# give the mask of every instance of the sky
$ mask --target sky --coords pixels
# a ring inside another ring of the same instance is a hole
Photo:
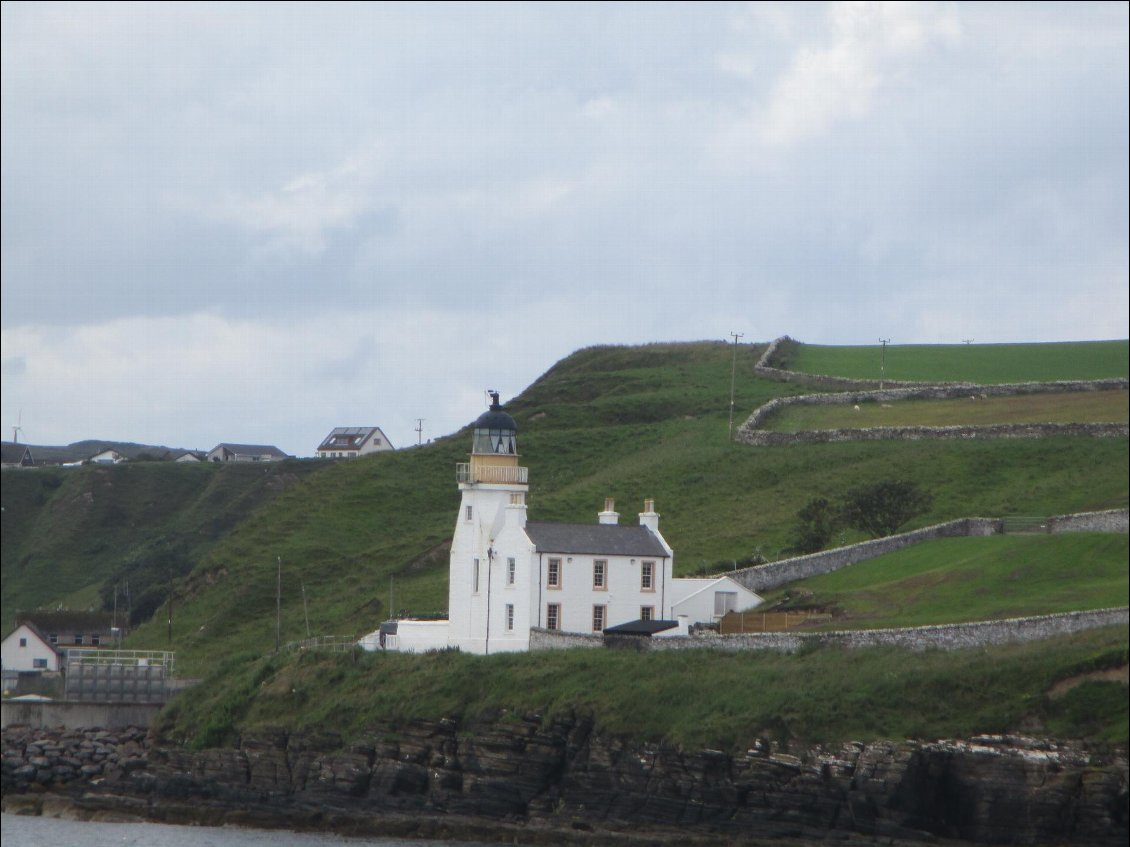
[[[3,436],[38,445],[98,438],[207,449],[219,442],[266,443],[308,457],[333,426],[379,425],[398,447],[441,436],[477,418],[488,387],[512,398],[566,354],[588,345],[782,336],[823,344],[1006,342],[1127,338],[1129,331],[1128,3],[393,4],[2,3],[2,276],[0,326]]]

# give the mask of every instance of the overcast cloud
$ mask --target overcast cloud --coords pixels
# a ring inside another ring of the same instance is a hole
[[[1125,338],[1128,334],[1128,54],[1128,4],[1021,4],[365,5],[5,3],[2,8],[2,418],[35,444],[94,437],[209,448],[219,441],[265,442],[308,456],[332,426],[378,424],[398,446],[414,442],[417,417],[429,438],[450,432],[478,415],[487,386],[513,396],[561,356],[589,344],[789,335],[816,343],[1007,341]]]

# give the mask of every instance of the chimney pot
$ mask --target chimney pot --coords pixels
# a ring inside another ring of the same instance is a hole
[[[599,524],[614,525],[618,524],[619,515],[615,511],[614,499],[611,497],[606,497],[603,511],[598,514],[598,520]]]

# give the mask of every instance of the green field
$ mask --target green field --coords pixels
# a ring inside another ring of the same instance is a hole
[[[1130,377],[1130,341],[1020,344],[887,345],[885,378],[889,380],[933,382],[968,382],[990,384],[1035,381],[1086,380]],[[883,353],[880,345],[856,346],[827,346],[794,343],[783,345],[774,362],[775,366],[807,373],[871,380],[879,380]]]
[[[790,405],[771,415],[762,425],[763,429],[786,432],[826,429],[913,426],[987,425],[1013,423],[1070,423],[1107,422],[1126,423],[1130,418],[1130,395],[1124,390],[1022,395],[1017,396],[936,400],[891,400],[885,403],[863,402],[853,409],[853,404],[827,405]]]
[[[622,651],[582,650],[480,657],[448,652],[423,656],[395,654],[289,654],[279,659],[240,653],[221,662],[205,684],[177,698],[165,712],[157,731],[168,738],[201,748],[235,743],[239,731],[261,727],[331,730],[350,740],[379,738],[407,719],[455,719],[463,732],[473,732],[477,721],[516,720],[527,713],[591,715],[599,731],[632,739],[669,742],[690,748],[744,749],[757,738],[800,743],[968,737],[978,733],[1045,732],[1063,738],[1079,737],[1124,743],[1127,738],[1127,688],[1118,682],[1087,681],[1056,700],[1048,696],[1056,684],[1084,673],[1122,668],[1127,662],[1127,634],[1120,628],[1107,628],[1036,643],[971,650],[911,652],[892,648],[859,650],[819,649],[796,654],[687,651],[642,654]]]
[[[772,605],[783,608],[816,607],[832,611],[836,619],[819,627],[833,629],[909,626],[1019,617],[1089,609],[1127,606],[1130,601],[1130,545],[1125,534],[1072,533],[1055,535],[1020,535],[942,539],[914,546],[823,575],[785,586],[766,595],[766,612]]]

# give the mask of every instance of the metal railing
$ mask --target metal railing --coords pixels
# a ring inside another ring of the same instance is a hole
[[[298,641],[289,642],[283,646],[283,650],[289,652],[300,650],[347,653],[358,647],[358,640],[356,636],[342,636],[325,635],[313,637]]]
[[[462,483],[526,484],[528,480],[528,468],[521,466],[489,465],[477,465],[473,473],[471,463],[457,463],[456,470],[456,481]]]
[[[64,648],[64,665],[69,668],[73,665],[94,666],[161,667],[169,677],[175,672],[175,652],[169,651],[91,649]]]

